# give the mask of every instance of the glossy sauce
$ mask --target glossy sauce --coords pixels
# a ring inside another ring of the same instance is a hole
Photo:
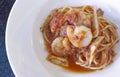
[[[82,73],[93,72],[93,70],[87,69],[78,65],[76,65],[74,60],[70,55],[68,59],[69,61],[69,67],[63,67],[64,69],[70,71],[71,72]]]

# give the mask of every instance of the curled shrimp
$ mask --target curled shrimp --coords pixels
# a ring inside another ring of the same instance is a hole
[[[67,35],[70,41],[75,47],[79,47],[79,48],[88,46],[90,43],[92,39],[92,33],[90,29],[84,26],[77,26],[74,28],[73,28],[70,26],[68,26],[67,29]]]
[[[69,38],[58,37],[52,42],[52,46],[51,44],[53,54],[59,56],[63,56],[67,55],[69,50],[70,50],[70,43],[68,39]]]

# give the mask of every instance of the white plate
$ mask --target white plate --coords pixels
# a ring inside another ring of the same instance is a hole
[[[120,30],[120,8],[119,10],[120,4],[119,6],[120,1],[114,0],[17,0],[14,5],[14,7],[13,7],[8,20],[6,32],[6,47],[9,61],[14,73],[16,76],[17,77],[119,77],[120,75],[119,71],[120,69],[120,52],[119,54],[120,46],[119,48],[120,43],[117,44],[115,48],[117,54],[115,58],[115,60],[113,64],[107,67],[103,70],[90,73],[75,73],[66,71],[61,68],[46,61],[45,59],[47,55],[47,53],[45,49],[43,44],[43,40],[42,35],[40,31],[40,27],[45,19],[52,9],[59,7],[66,6],[77,6],[84,5],[88,4],[93,6],[102,8],[104,11],[105,17],[106,17],[111,21],[118,25],[118,30]],[[120,31],[119,34],[120,36]]]

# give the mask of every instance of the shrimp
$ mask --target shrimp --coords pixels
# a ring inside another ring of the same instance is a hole
[[[52,49],[52,53],[57,56],[63,56],[68,55],[69,52],[68,52],[70,49],[70,43],[68,39],[69,38],[57,37],[52,43],[51,45]]]
[[[92,39],[92,33],[90,29],[85,26],[76,26],[74,30],[71,26],[68,26],[67,29],[67,34],[68,38],[70,41],[74,46],[79,48],[88,46],[90,43]]]

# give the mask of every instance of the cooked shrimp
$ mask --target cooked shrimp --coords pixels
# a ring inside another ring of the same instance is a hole
[[[67,29],[67,35],[70,41],[75,47],[79,47],[79,48],[88,46],[90,43],[92,39],[92,34],[90,29],[84,26],[76,26],[74,30],[71,26],[68,26]]]
[[[63,56],[67,55],[69,50],[70,50],[70,43],[68,39],[68,38],[59,37],[55,39],[52,43],[52,46],[51,44],[53,54],[57,55],[58,56]]]

